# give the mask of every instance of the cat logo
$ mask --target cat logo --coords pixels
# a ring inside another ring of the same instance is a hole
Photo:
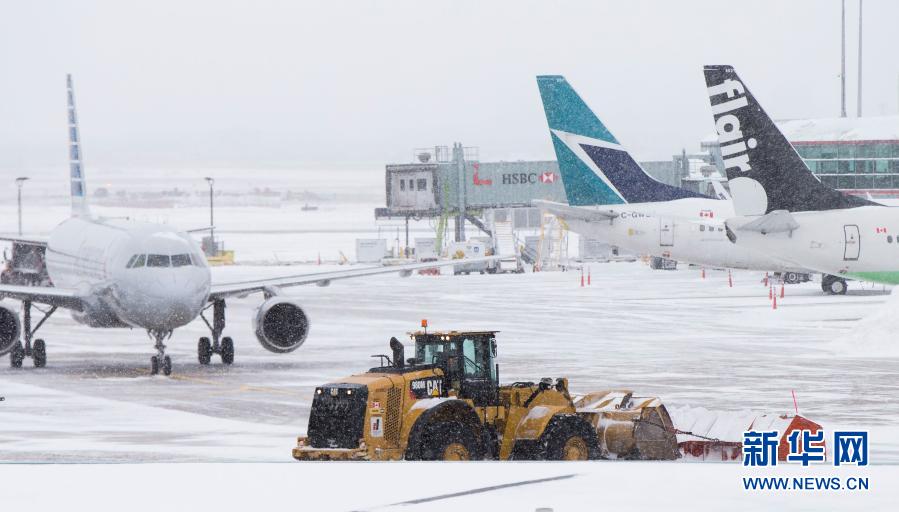
[[[438,377],[433,377],[429,378],[419,379],[411,381],[410,386],[410,390],[413,396],[419,399],[433,397],[439,397],[443,396],[443,379]]]

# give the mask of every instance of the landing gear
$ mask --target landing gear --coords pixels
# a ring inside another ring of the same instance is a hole
[[[43,316],[36,326],[32,329],[31,310],[33,306],[31,301],[23,301],[22,332],[22,336],[23,340],[16,344],[10,353],[10,364],[12,368],[21,368],[25,358],[31,357],[35,368],[42,368],[46,366],[47,359],[46,344],[43,339],[36,339],[32,346],[32,340],[33,336],[50,316],[56,311],[57,307],[53,306],[48,310],[44,311],[36,307],[34,308],[42,312]]]
[[[201,317],[211,331],[212,341],[207,337],[201,337],[198,342],[198,360],[201,365],[207,365],[211,362],[212,354],[219,354],[221,358],[222,363],[226,365],[231,365],[234,360],[234,345],[233,340],[229,337],[222,338],[221,336],[225,327],[225,300],[217,300],[212,303],[213,313],[213,320],[211,325],[201,311]]]
[[[172,365],[171,358],[165,354],[166,345],[162,342],[167,338],[172,336],[172,330],[167,331],[151,331],[147,332],[156,340],[155,347],[157,351],[157,355],[151,357],[151,366],[150,371],[151,375],[159,374],[160,368],[165,376],[169,376],[172,371]]]
[[[848,287],[846,280],[840,277],[829,275],[823,275],[821,283],[822,291],[830,295],[846,295]]]

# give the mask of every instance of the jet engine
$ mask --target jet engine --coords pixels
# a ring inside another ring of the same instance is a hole
[[[258,309],[254,319],[254,328],[257,338],[262,346],[269,351],[277,353],[287,353],[297,349],[303,344],[308,333],[309,327],[308,317],[299,305],[289,298],[275,296],[265,301]]]
[[[4,355],[10,352],[15,345],[19,340],[21,332],[21,324],[17,313],[13,310],[0,304],[0,356]]]

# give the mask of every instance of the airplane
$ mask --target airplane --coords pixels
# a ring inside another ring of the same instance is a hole
[[[225,283],[213,283],[208,263],[197,243],[188,233],[160,224],[94,217],[89,208],[72,78],[69,74],[67,78],[71,197],[71,217],[54,228],[46,240],[23,237],[1,237],[5,241],[44,248],[46,271],[53,285],[0,284],[0,297],[22,301],[22,321],[13,309],[0,304],[0,356],[10,353],[11,367],[21,367],[25,357],[31,357],[35,367],[45,367],[47,360],[46,342],[41,339],[31,340],[39,328],[60,308],[70,310],[76,322],[95,328],[144,328],[155,341],[156,354],[151,357],[151,374],[171,375],[172,364],[164,343],[176,329],[200,317],[209,328],[211,336],[198,339],[198,359],[200,364],[209,364],[213,354],[218,354],[223,364],[230,365],[234,360],[234,343],[231,337],[222,337],[225,327],[225,307],[228,299],[262,292],[264,300],[253,318],[255,335],[264,348],[275,353],[290,353],[303,345],[309,330],[309,318],[294,299],[282,295],[281,288],[314,283],[323,287],[335,280],[397,272],[406,277],[416,270],[454,264],[440,261],[414,264],[356,269]],[[32,310],[34,303],[48,306],[42,318],[32,328]],[[468,260],[474,262],[495,260],[495,256]],[[204,313],[210,308],[213,314],[211,324]]]
[[[726,234],[735,245],[761,251],[822,273],[822,291],[833,294],[846,294],[848,278],[888,284],[899,284],[899,209],[886,207],[865,198],[844,194],[821,183],[809,169],[739,77],[731,65],[704,66],[705,79],[735,207],[735,215],[726,220]]]
[[[535,205],[552,213],[566,221],[572,230],[592,238],[600,239],[635,253],[711,267],[773,271],[792,283],[808,280],[808,271],[800,266],[728,242],[722,220],[734,214],[732,201],[714,198],[657,181],[643,170],[562,76],[549,75],[536,77],[568,201],[568,205],[549,201],[534,201]],[[719,197],[727,197],[722,187],[715,191]]]

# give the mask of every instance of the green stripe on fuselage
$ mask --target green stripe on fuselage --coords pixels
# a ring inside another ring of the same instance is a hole
[[[878,272],[850,272],[844,275],[858,280],[884,284],[899,284],[899,271],[880,271]]]

